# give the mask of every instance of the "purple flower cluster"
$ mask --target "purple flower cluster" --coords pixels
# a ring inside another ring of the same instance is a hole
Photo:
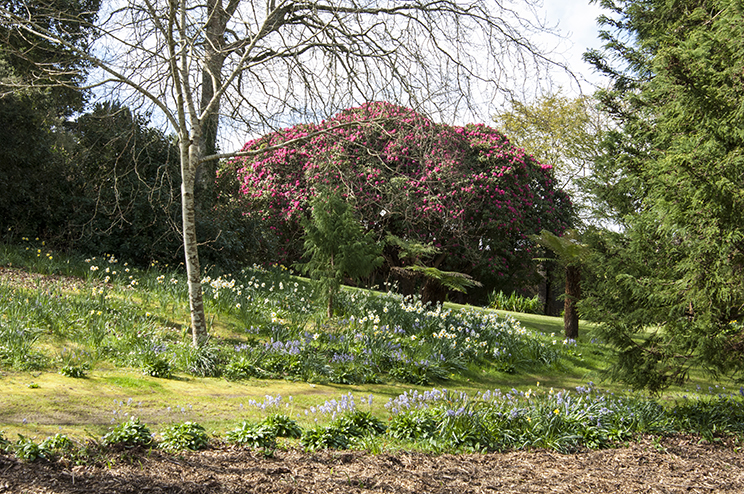
[[[302,341],[298,340],[292,340],[284,342],[280,341],[274,341],[272,338],[271,341],[264,344],[266,351],[276,353],[287,355],[298,355],[302,350],[304,345]]]

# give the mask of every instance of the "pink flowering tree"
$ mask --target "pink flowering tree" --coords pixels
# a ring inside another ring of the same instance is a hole
[[[285,263],[296,262],[302,256],[302,217],[308,214],[310,200],[321,190],[334,190],[353,205],[367,230],[375,232],[380,240],[393,235],[406,241],[432,245],[438,251],[428,259],[416,259],[438,269],[468,274],[488,286],[519,287],[529,283],[534,269],[534,244],[528,237],[544,229],[559,235],[569,226],[572,210],[568,195],[556,189],[551,166],[538,162],[523,150],[514,148],[500,132],[484,125],[451,126],[435,123],[410,109],[383,102],[375,102],[343,111],[331,119],[317,124],[302,124],[273,133],[247,143],[242,151],[251,154],[229,162],[227,171],[239,177],[246,213],[263,221],[266,230],[276,237],[275,261]],[[411,260],[403,257],[394,243],[387,243],[384,270],[404,266]]]

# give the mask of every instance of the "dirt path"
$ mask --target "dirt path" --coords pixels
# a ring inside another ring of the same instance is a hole
[[[66,466],[60,463],[22,463],[9,456],[0,456],[0,493],[138,493],[393,493],[615,493],[744,493],[744,454],[736,448],[701,444],[689,437],[671,437],[655,441],[647,439],[624,448],[564,455],[542,450],[480,455],[476,454],[431,456],[413,453],[371,455],[359,452],[335,451],[308,453],[297,451],[279,451],[274,458],[263,458],[260,454],[242,450],[220,449],[174,456],[155,451],[120,455],[112,466]]]

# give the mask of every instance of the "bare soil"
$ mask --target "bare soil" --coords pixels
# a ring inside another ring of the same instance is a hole
[[[174,456],[158,451],[129,451],[117,454],[94,465],[73,466],[63,461],[24,463],[10,456],[0,456],[0,493],[62,494],[85,493],[211,493],[456,493],[693,493],[744,492],[744,454],[734,445],[710,444],[688,436],[673,436],[659,439],[647,438],[621,448],[577,453],[565,455],[543,450],[516,451],[504,453],[431,456],[420,453],[370,454],[357,451],[327,451],[307,453],[296,450],[278,451],[273,458],[265,458],[260,453],[240,449],[220,448]]]

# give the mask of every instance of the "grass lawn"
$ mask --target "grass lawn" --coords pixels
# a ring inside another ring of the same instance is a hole
[[[400,398],[442,388],[476,397],[489,390],[499,390],[513,417],[518,408],[524,430],[536,429],[542,413],[554,422],[565,400],[561,390],[574,390],[593,381],[597,396],[633,396],[621,384],[601,380],[603,370],[611,363],[612,353],[595,338],[591,324],[581,324],[577,343],[562,340],[562,318],[487,310],[450,304],[439,307],[423,307],[418,300],[390,293],[344,290],[339,298],[336,317],[328,321],[310,283],[279,267],[267,270],[256,267],[235,274],[205,277],[203,285],[212,340],[198,351],[189,346],[186,291],[181,273],[164,266],[139,271],[109,256],[87,259],[64,258],[29,242],[29,247],[0,245],[0,428],[8,439],[18,434],[38,440],[57,433],[98,440],[106,431],[136,415],[156,433],[171,425],[187,421],[199,423],[215,438],[245,421],[261,422],[269,412],[286,414],[306,430],[330,422],[348,410],[348,400],[386,423],[395,419]],[[696,396],[709,401],[712,396],[739,391],[732,381],[713,382],[697,371],[685,387],[669,389],[662,398],[670,406]],[[474,402],[448,396],[437,397],[438,403],[461,401],[459,410],[442,408],[440,420],[454,419]],[[581,407],[592,407],[580,394]],[[535,396],[546,401],[538,407]],[[388,448],[398,443],[388,438]],[[578,411],[566,408],[566,416]]]

